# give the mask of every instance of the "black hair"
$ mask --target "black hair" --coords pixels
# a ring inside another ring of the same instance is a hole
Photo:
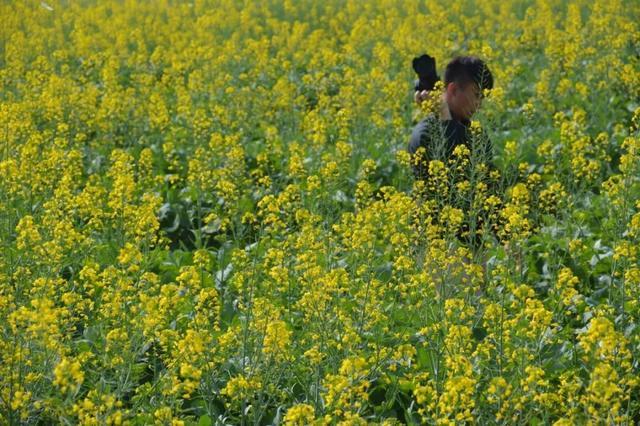
[[[445,86],[454,81],[464,86],[471,82],[475,82],[481,90],[487,89],[490,90],[493,88],[493,77],[487,65],[480,59],[474,56],[457,56],[450,61],[446,67],[444,75]]]

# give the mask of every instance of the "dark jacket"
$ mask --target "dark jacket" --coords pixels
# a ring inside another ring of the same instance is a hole
[[[429,180],[428,169],[429,161],[436,159],[443,161],[448,166],[448,161],[451,157],[456,146],[465,145],[471,152],[471,164],[481,162],[487,165],[487,174],[496,167],[493,162],[493,150],[492,143],[482,128],[474,138],[471,132],[469,120],[441,120],[432,113],[415,125],[408,144],[408,151],[411,155],[411,166],[413,170],[414,177],[419,180]],[[461,232],[469,231],[469,223],[465,220],[461,231],[457,235],[460,240],[467,242],[474,248],[479,248],[482,239],[477,235],[462,237]],[[416,151],[422,146],[427,150],[421,161],[416,162]],[[470,211],[469,200],[459,201],[457,206],[466,212]],[[490,184],[487,175],[482,180],[489,184],[488,191],[494,193],[498,191],[496,183]],[[477,222],[480,226],[484,218],[477,217]]]
[[[416,179],[427,179],[428,162],[436,158],[445,162],[451,157],[455,147],[461,144],[467,146],[472,153],[475,145],[478,160],[485,162],[490,168],[494,167],[492,160],[493,156],[493,150],[491,142],[482,130],[479,137],[472,138],[470,128],[470,120],[459,121],[454,119],[442,120],[431,114],[415,125],[408,146],[408,151],[411,155],[413,172]],[[418,164],[413,160],[417,149],[422,146],[426,149],[426,157]]]

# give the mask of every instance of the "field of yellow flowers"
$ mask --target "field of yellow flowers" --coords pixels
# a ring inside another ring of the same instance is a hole
[[[0,3],[0,424],[168,425],[259,424],[504,424],[633,424],[640,420],[640,2],[628,0],[426,0],[291,0],[239,1],[27,0]],[[492,139],[498,169],[485,180],[455,176],[469,152],[459,151],[449,163],[433,162],[428,187],[414,181],[406,148],[412,127],[423,112],[413,103],[411,58],[426,52],[435,57],[440,69],[456,54],[476,54],[488,63],[496,82],[476,118]],[[475,250],[455,235],[469,222],[483,244]],[[459,209],[459,196],[472,201],[470,209]]]

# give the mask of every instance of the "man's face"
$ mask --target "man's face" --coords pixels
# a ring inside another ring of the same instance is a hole
[[[473,115],[481,105],[482,97],[482,93],[477,84],[473,82],[462,85],[456,82],[451,82],[447,88],[447,101],[453,115],[459,118],[470,120]]]

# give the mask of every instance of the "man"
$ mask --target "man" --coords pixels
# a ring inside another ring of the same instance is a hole
[[[484,89],[493,89],[493,76],[482,60],[473,56],[458,56],[449,62],[445,71],[444,90],[441,94],[441,103],[438,116],[430,114],[414,127],[409,143],[408,150],[411,155],[413,172],[416,179],[426,179],[429,160],[437,159],[447,162],[457,145],[464,145],[482,161],[492,165],[492,146],[485,134],[480,130],[477,137],[473,138],[471,132],[471,118],[481,105]],[[418,104],[439,94],[430,90],[438,78],[435,72],[435,63],[432,58],[425,55],[414,60],[414,67],[421,77],[416,85],[415,100]],[[425,154],[424,158],[415,158],[417,152],[420,147],[424,147]],[[417,63],[422,59],[422,69]]]
[[[458,56],[451,60],[445,70],[443,91],[433,90],[439,78],[435,72],[435,61],[427,55],[414,59],[413,66],[420,77],[415,86],[415,101],[419,104],[427,100],[441,104],[436,113],[431,113],[414,127],[408,146],[415,179],[429,181],[429,161],[440,160],[448,167],[456,146],[465,145],[470,151],[470,161],[461,179],[469,179],[472,186],[475,182],[484,181],[490,169],[494,169],[492,161],[492,144],[481,128],[472,129],[471,118],[481,105],[485,89],[489,90],[493,88],[493,77],[485,63],[479,58],[472,56]],[[475,253],[480,247],[482,238],[476,233],[466,235],[481,225],[483,219],[467,217],[457,235],[458,239],[469,244]],[[459,208],[467,214],[471,213],[471,200],[467,195],[457,198],[451,194],[455,186],[452,182],[447,202]],[[471,169],[484,170],[485,176],[473,176]],[[486,260],[481,263],[486,272]],[[467,263],[469,259],[464,258],[463,262]],[[475,224],[470,226],[471,218]],[[480,164],[488,166],[483,168]]]

